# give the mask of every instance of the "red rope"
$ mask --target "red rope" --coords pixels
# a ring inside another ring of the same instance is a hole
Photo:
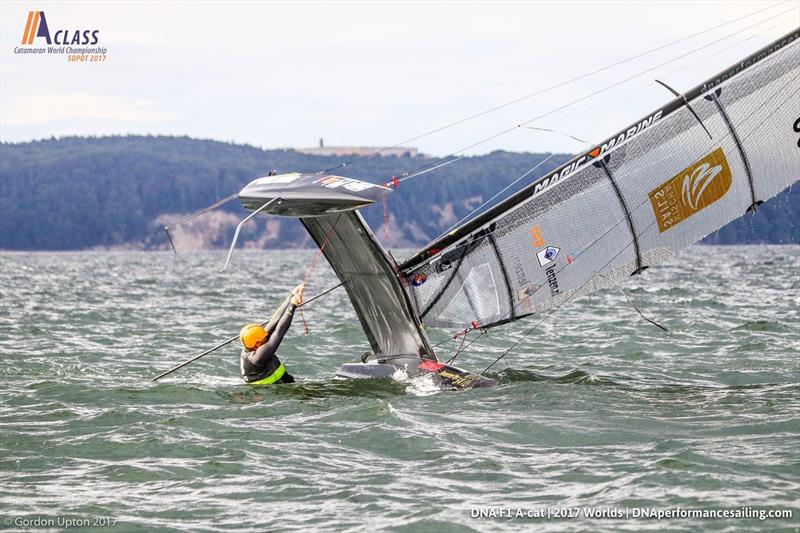
[[[389,219],[388,202],[388,198],[383,198],[384,216],[383,220],[384,222],[384,234],[385,240],[388,244],[389,232],[389,227],[388,225]]]
[[[310,263],[306,271],[303,282],[304,286],[308,282],[317,264],[319,259],[333,234],[341,216],[340,212],[332,225],[329,231],[328,231],[322,244]],[[302,306],[300,309],[300,315],[303,322],[305,335],[310,333],[307,321],[305,319]]]
[[[324,240],[322,244],[309,265],[305,275],[303,283],[305,284],[310,278],[315,268],[318,261],[329,241],[336,227],[341,216],[340,212],[330,229],[326,235]]]
[[[386,241],[388,241],[389,235],[389,218],[388,201],[388,197],[384,197],[383,201],[384,213],[384,236]],[[393,186],[396,190],[399,186],[399,181],[396,176],[392,176],[391,180],[384,183],[383,186],[388,188]]]

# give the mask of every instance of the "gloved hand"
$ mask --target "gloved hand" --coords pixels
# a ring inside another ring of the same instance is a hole
[[[292,298],[291,303],[297,306],[301,305],[303,302],[304,284],[300,283],[292,292]]]

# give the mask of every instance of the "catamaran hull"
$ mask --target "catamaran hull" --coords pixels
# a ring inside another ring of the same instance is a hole
[[[418,360],[414,362],[394,363],[383,362],[351,363],[342,365],[335,374],[340,377],[352,379],[392,379],[399,371],[411,378],[415,378],[423,376],[429,376],[437,387],[443,390],[462,390],[499,385],[497,381],[453,366],[429,360]]]
[[[430,343],[407,291],[407,282],[402,279],[392,257],[385,251],[356,209],[383,199],[392,191],[388,188],[339,176],[293,173],[262,177],[253,181],[240,192],[240,199],[246,208],[272,214],[299,218],[326,258],[344,287],[370,344],[371,352],[365,355],[361,363],[345,364],[337,372],[337,376],[354,379],[388,379],[401,371],[410,377],[429,376],[438,387],[445,390],[462,390],[496,385],[497,381],[439,362]]]

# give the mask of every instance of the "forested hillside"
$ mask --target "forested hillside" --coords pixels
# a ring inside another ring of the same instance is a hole
[[[169,246],[160,226],[240,189],[247,182],[270,171],[317,171],[337,166],[343,158],[304,155],[290,150],[263,150],[255,147],[186,138],[142,136],[117,136],[96,138],[68,138],[0,145],[0,248],[22,250],[70,250],[111,247],[138,249],[165,249]],[[391,246],[417,246],[427,242],[547,156],[543,154],[495,152],[484,156],[471,157],[403,183],[388,201],[388,235],[383,231],[384,205],[371,206],[362,212],[379,237]],[[766,204],[756,215],[743,217],[705,240],[714,243],[800,243],[800,192],[796,188]],[[236,201],[219,211],[210,213],[175,231],[176,246],[183,250],[227,246],[237,221],[246,214]],[[244,247],[294,247],[311,245],[298,221],[273,217],[263,217],[243,233]],[[337,170],[337,174],[378,182],[431,162],[421,157],[374,157]],[[569,159],[568,155],[555,155],[518,186],[528,183]]]

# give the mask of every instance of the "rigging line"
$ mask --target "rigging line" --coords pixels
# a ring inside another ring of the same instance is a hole
[[[238,197],[239,192],[238,191],[221,199],[214,203],[209,206],[192,213],[181,218],[177,221],[170,225],[170,227],[174,227],[187,221],[195,217],[217,208],[229,202]]]
[[[451,357],[447,362],[446,360],[446,364],[450,365],[452,361],[454,361],[457,356],[463,348],[467,337],[468,331],[467,334],[463,335],[459,346],[455,352],[455,355]]]
[[[507,190],[529,175],[557,154],[552,153],[522,174],[512,182],[481,205],[468,214],[445,231],[442,235],[448,234],[451,231],[469,220],[487,205]]]
[[[668,77],[692,67],[742,45],[753,39],[761,36],[781,26],[785,25],[787,21],[783,20],[777,24],[762,29],[746,38],[693,62],[670,69],[664,76]],[[646,90],[654,86],[649,82],[639,88],[613,99],[623,102],[620,105],[613,108],[608,108],[608,113],[598,120],[594,121],[595,123],[604,121],[606,117],[624,107]],[[585,114],[589,111],[606,105],[603,102],[578,109],[543,124],[545,126],[563,122],[563,120],[580,114]]]
[[[305,274],[303,283],[307,283],[311,276],[317,264],[320,257],[323,253],[325,248],[334,232],[339,220],[340,220],[342,213],[340,212],[337,216],[332,225],[330,229],[326,235],[320,248],[316,253],[314,257],[310,263]]]
[[[572,300],[576,295],[580,294],[580,290],[592,280],[591,276],[589,279],[569,296],[560,304],[555,307],[544,317],[530,328],[523,333],[522,337],[500,355],[494,361],[481,371],[481,375],[485,373],[493,366],[502,359],[515,348],[524,341],[527,336],[540,326],[544,322],[564,305]]]
[[[163,226],[163,228],[167,235],[174,253],[177,254],[172,237],[169,230],[181,224],[224,205],[237,197],[239,193],[238,191],[219,200],[211,205],[189,214],[182,217],[172,224]]]
[[[459,155],[466,151],[486,143],[517,129],[522,128],[535,121],[558,112],[630,81],[650,72],[714,45],[759,25],[797,9],[793,7],[774,16],[744,28],[671,59],[607,86],[597,90],[551,110],[494,134],[446,156],[445,158]],[[425,168],[426,165],[419,168]]]
[[[551,152],[547,157],[522,174],[511,183],[505,187],[485,202],[463,217],[458,221],[447,229],[442,235],[448,234],[451,231],[469,220],[482,209],[504,192],[516,184],[557,154]],[[594,144],[588,142],[561,131],[546,128],[532,127],[526,127],[525,129],[561,134],[573,139],[594,147]]]
[[[780,87],[747,115],[737,123],[739,127],[745,123],[765,106],[773,102],[775,98],[790,84],[796,80],[800,75],[799,73]],[[617,176],[620,179],[628,176],[635,172],[640,171],[644,168],[651,168],[657,166],[663,162],[684,154],[671,154],[659,159],[651,162],[646,165],[639,166]],[[784,99],[779,102],[777,107],[772,111],[768,117],[761,121],[754,129],[749,131],[742,136],[742,143],[751,135],[771,116],[780,109],[780,106],[789,99]],[[451,252],[472,244],[472,241],[467,239],[446,249]],[[596,241],[603,237],[615,227],[625,220],[624,217],[602,234],[596,240],[591,242],[589,246],[593,245]],[[485,234],[493,233],[500,229],[499,225],[493,230],[489,230],[488,227],[492,222],[496,222],[501,217],[498,217],[488,222],[485,228]],[[730,131],[716,138],[716,142],[710,144],[720,144],[730,136]],[[631,210],[632,215],[649,202],[647,198]],[[615,147],[608,155],[615,153],[620,147],[627,145],[626,142]],[[792,46],[800,45],[800,41],[796,41],[786,47],[787,49]],[[572,174],[575,175],[586,167],[581,167]],[[416,268],[423,265],[418,265]]]
[[[574,291],[561,303],[555,307],[543,318],[533,326],[523,333],[522,337],[506,350],[481,372],[482,375],[524,341],[526,337],[564,305],[580,294],[582,289],[594,279],[596,275],[602,275],[601,272],[629,247],[631,247],[632,241],[625,246],[597,271],[584,282],[579,288]],[[656,224],[656,219],[639,234],[635,237],[641,236]]]
[[[774,92],[755,108],[750,111],[747,115],[737,122],[737,127],[741,129],[743,125],[766,106],[774,102],[777,97],[792,83],[796,81],[800,76],[800,71],[795,76],[791,78],[784,84],[777,88]],[[622,173],[617,176],[620,178],[627,177],[643,168],[645,169],[654,167],[665,161],[672,159],[676,154],[671,154],[641,166]],[[781,105],[790,99],[785,98],[779,101],[775,109],[753,129],[748,131],[742,138],[742,142],[755,132],[770,116],[779,110]],[[717,142],[711,143],[710,141],[707,146],[718,144],[732,136],[729,131],[716,138]],[[800,40],[786,47],[800,45]],[[636,209],[647,203],[646,201],[638,205]]]
[[[644,314],[638,307],[633,299],[620,287],[615,285],[613,280],[612,280],[602,273],[598,272],[597,275],[604,278],[612,284],[611,286],[617,289],[627,301],[630,306],[646,321],[650,323],[659,328],[665,332],[668,332],[668,329],[651,319],[644,315]]]
[[[557,154],[551,152],[547,157],[522,174],[512,182],[485,202],[473,210],[447,229],[442,235],[445,235],[454,229],[470,220],[476,215],[486,206],[503,193],[536,170]],[[561,134],[576,140],[593,146],[593,144],[563,132],[546,128],[532,127],[525,127],[527,129]]]
[[[517,129],[523,128],[532,122],[551,115],[614,88],[662,67],[691,55],[771,20],[797,9],[793,7],[774,16],[751,25],[697,48],[645,70],[574,100],[537,116],[482,139],[461,149],[436,160],[432,163],[425,164],[411,170],[412,173],[425,168],[444,159],[460,155],[464,152],[507,134]]]
[[[451,336],[431,346],[432,348],[436,348],[446,343],[452,341],[450,340],[455,340],[455,338]]]
[[[304,276],[303,285],[305,285],[309,280],[317,264],[320,257],[323,253],[325,248],[334,232],[339,220],[340,220],[342,213],[340,212],[334,221],[330,229],[327,233],[318,251],[316,252],[309,265]],[[306,321],[302,307],[300,307],[300,314],[304,328],[304,332],[307,336],[310,332],[307,321]]]
[[[547,157],[522,174],[512,182],[481,205],[476,208],[454,224],[449,227],[442,235],[448,234],[452,230],[468,221],[482,209],[507,190],[536,170],[550,159],[557,154],[551,152]],[[594,144],[588,142],[561,131],[546,128],[532,127],[526,127],[525,129],[561,134],[594,147]]]
[[[535,324],[524,333],[522,337],[480,373],[484,373],[516,347],[534,330],[565,304],[579,295],[585,286],[595,279],[595,275],[602,277],[608,281],[614,282],[601,272],[626,250],[632,245],[633,239],[616,254],[591,276],[579,287],[572,292],[564,301],[555,307],[541,320]],[[781,109],[783,102],[779,102],[775,109],[743,138],[744,140],[756,132],[774,113]],[[599,242],[600,239],[607,234],[624,220],[624,217],[584,248],[584,252],[588,250]],[[634,237],[638,238],[642,236],[648,231],[655,226],[657,220],[654,219],[650,224]],[[652,321],[646,317],[634,306],[642,317],[660,328],[666,331],[666,328]],[[565,265],[555,273],[559,273],[569,266],[577,264],[577,257],[574,261]],[[635,211],[647,204],[648,200],[646,199],[637,206],[634,210]],[[791,97],[800,90],[799,88],[787,96]],[[722,140],[730,136],[730,132],[723,137],[717,140]],[[754,114],[757,110],[746,117],[745,120]],[[780,91],[787,85],[783,85],[779,90]],[[770,97],[767,101],[773,100]],[[535,292],[543,287],[539,287]],[[582,251],[581,255],[585,255]]]
[[[582,143],[586,144],[590,146],[596,146],[596,143],[591,143],[589,142],[564,132],[547,128],[540,127],[526,126],[526,129],[536,130],[539,131],[560,134]]]
[[[489,335],[485,329],[482,329],[477,337],[471,340],[466,346],[462,345],[456,352],[445,364],[451,365],[459,355],[467,350],[473,344],[478,340],[485,335]]]
[[[798,88],[782,101],[779,101],[776,107],[750,131],[743,135],[743,139],[747,139],[752,135],[773,115],[779,110],[780,110],[784,101],[786,101],[793,96],[796,92],[800,91]],[[767,104],[773,101],[775,96],[782,92],[784,88],[794,81],[796,77],[790,79],[787,83],[778,88],[771,97],[767,98],[765,102],[749,113],[740,123],[745,123],[758,112]],[[577,291],[570,295],[567,300],[566,300],[544,318],[545,320],[555,312],[562,305],[568,301],[576,297],[580,292],[593,278],[589,278],[586,282],[579,287]],[[598,237],[584,249],[585,250],[592,247],[624,220],[625,219],[621,219],[605,232]],[[607,263],[600,269],[604,268],[620,255],[623,251],[629,247],[630,243],[624,247]],[[646,198],[633,210],[636,211],[648,203]],[[721,142],[729,137],[731,133],[728,133],[717,139],[717,142]],[[640,235],[643,235],[656,223],[654,222],[642,231]],[[659,162],[676,156],[673,155],[647,166],[652,166],[659,163]],[[483,372],[486,371],[505,355],[504,353]],[[557,271],[560,272],[569,265],[566,265]],[[542,321],[533,327],[534,328],[541,324]],[[526,335],[530,333],[531,329]]]
[[[465,155],[461,155],[452,160],[447,161],[432,168],[426,169],[431,163],[428,163],[411,169],[400,174],[401,178],[397,182],[401,182],[418,176],[448,165],[469,156]],[[523,134],[513,138],[512,140],[523,137],[528,134],[523,132]],[[438,161],[452,156],[446,156],[442,158],[437,158]]]
[[[742,143],[755,133],[762,125],[778,111],[781,110],[781,105],[777,106],[748,133],[742,137]],[[789,101],[789,98],[794,95],[800,91],[800,87],[788,95],[784,102]],[[750,115],[740,122],[740,125],[751,117],[753,114],[752,112]],[[790,82],[796,81],[800,76],[795,76]],[[789,85],[789,82],[780,88],[782,89]],[[763,107],[763,105],[758,108]]]
[[[467,157],[465,154],[456,158],[422,171],[410,174],[410,176],[407,172],[403,173],[397,181],[400,182],[419,176],[443,167]],[[413,170],[409,172],[415,172]]]
[[[585,115],[592,110],[603,107],[606,112],[591,121],[594,125],[605,122],[607,118],[627,105],[632,101],[637,98],[647,90],[653,88],[652,82],[648,82],[634,90],[613,98],[614,102],[622,102],[614,107],[608,106],[606,102],[602,102],[573,110],[569,113],[561,115],[545,122],[542,126],[549,126],[563,123],[565,119],[573,117],[577,115]],[[763,36],[767,33],[781,26],[785,25],[787,21],[783,20],[781,22],[759,30],[751,35],[731,45],[725,47],[711,54],[684,65],[677,65],[662,75],[668,77],[716,57],[732,49],[739,47],[755,38]]]
[[[337,166],[318,172],[325,173],[353,164],[358,161],[370,158],[391,149],[400,147],[404,144],[415,141],[510,106],[569,84],[640,58],[674,45],[753,16],[777,7],[790,1],[790,0],[783,1],[700,31],[627,58],[583,74],[510,101],[436,128],[423,133],[403,140],[389,147],[383,148],[372,153],[357,157],[347,162],[342,163]]]
[[[442,236],[447,234],[459,225],[470,219],[474,214],[476,212],[483,208],[488,203],[501,194],[506,190],[512,186],[525,176],[524,174],[514,182],[502,190],[498,193],[492,198],[479,207],[455,224],[442,234]],[[744,43],[759,35],[760,34],[756,34],[750,36],[743,40],[725,48],[722,50],[715,53],[714,56],[726,51],[734,47],[739,46]],[[526,127],[526,129],[531,129],[545,131],[549,131],[557,133],[561,133],[578,141],[582,142],[586,142],[586,141],[565,133],[553,130],[546,128]],[[774,25],[760,31],[760,33],[770,30],[785,23],[782,20],[780,24]],[[641,89],[637,90],[634,94],[638,95],[645,89],[651,85],[649,84]],[[691,65],[697,64],[707,59],[708,58],[702,58],[701,60],[691,63]],[[746,120],[756,112],[754,111],[747,117],[744,119]],[[762,107],[768,102],[764,102],[756,111]],[[726,135],[720,140],[724,140],[729,135]],[[638,209],[642,204],[638,205],[634,211]],[[445,163],[448,164],[456,160]],[[608,116],[611,112],[605,115]],[[549,159],[553,154],[547,158]],[[545,162],[543,160],[542,164]]]
[[[540,321],[524,333],[522,338],[513,345],[481,372],[484,373],[517,346],[535,329],[556,312],[559,308],[579,295],[585,286],[595,278],[591,275],[585,282],[568,296],[562,303],[558,305]],[[601,272],[629,247],[633,244],[633,240],[627,244],[605,264],[599,270],[594,273],[607,280],[613,285],[614,281],[609,278]],[[644,315],[638,308],[628,297],[620,287],[614,287],[619,290],[641,317],[645,320],[665,331],[669,331],[667,329]],[[623,218],[613,225],[605,232],[599,236],[586,246],[580,256],[597,244],[600,240],[617,226],[625,219]],[[744,137],[745,139],[754,133],[768,119],[781,108],[780,103],[774,110]],[[643,235],[656,224],[655,219],[640,233],[632,238],[637,239]],[[559,273],[569,266],[578,263],[574,261],[560,268],[556,273]],[[645,200],[634,208],[634,212],[643,206],[647,204],[647,200]],[[787,96],[791,97],[800,90],[799,88]],[[745,119],[746,120],[755,113],[758,109],[750,113]],[[718,140],[723,140],[730,135],[730,133]],[[540,287],[534,290],[534,293],[543,288]],[[780,91],[787,85],[783,85],[779,90]]]
[[[573,262],[566,264],[556,271],[555,274],[559,274],[566,268],[577,263],[577,258],[582,256],[587,251],[597,244],[602,238],[613,230],[617,226],[627,219],[623,217],[583,248],[583,252],[577,256]],[[557,305],[554,309],[532,328],[526,332],[523,338],[550,316],[559,308],[566,303],[577,296],[580,292],[592,279],[591,277],[579,287],[570,294],[561,304]],[[602,270],[632,244],[628,243],[607,263],[600,269]],[[488,367],[482,371],[485,372],[505,355],[505,353]],[[532,292],[529,296],[531,296],[543,288],[543,284]],[[642,234],[655,224],[651,223],[642,233]],[[646,203],[642,202],[636,207],[634,211]],[[515,308],[523,302],[519,301],[514,307]],[[513,349],[521,340],[512,347]],[[443,341],[439,344],[442,344],[447,341]]]
[[[592,275],[579,287],[572,292],[565,300],[554,308],[541,320],[523,334],[523,337],[502,354],[493,362],[480,373],[484,373],[515,348],[535,329],[539,326],[565,304],[580,295],[583,288],[596,278]],[[633,239],[623,247],[607,262],[600,269],[594,273],[612,283],[614,282],[601,272],[626,250],[632,245]],[[580,255],[582,255],[596,244],[615,227],[625,220],[623,218],[618,221],[606,231],[591,242]],[[777,112],[781,107],[780,103],[773,111],[744,137],[745,139],[754,133],[766,120]],[[649,231],[656,224],[656,219],[633,238],[637,239]],[[647,321],[666,331],[666,328],[649,319],[634,305],[634,309]],[[569,266],[577,264],[577,256],[576,260],[561,267],[556,273],[559,273]],[[634,210],[635,211],[647,204],[647,200],[643,200]],[[788,96],[793,96],[800,88],[799,88]],[[534,293],[542,288],[540,286]],[[723,139],[731,135],[727,134]]]
[[[572,292],[564,301],[556,306],[541,320],[524,332],[523,336],[480,373],[484,373],[514,349],[532,332],[564,305],[581,294],[581,292],[596,276],[600,276],[613,284],[613,281],[601,272],[632,245],[633,239],[625,246],[579,287]],[[742,138],[746,139],[753,134],[773,115],[782,108],[783,102],[779,102],[773,111]],[[586,246],[582,255],[596,244],[615,227],[622,222],[624,218],[616,223]],[[653,227],[658,222],[654,219],[650,224],[634,237],[638,239]],[[634,304],[634,308],[647,321],[666,331],[664,327],[647,318]],[[577,263],[577,257],[574,261],[563,266],[555,273],[559,273],[566,268]],[[639,205],[635,207],[634,212],[648,203],[648,199],[644,199]],[[744,120],[748,119],[764,105],[751,112]],[[731,135],[728,133],[718,139],[720,142]],[[788,95],[787,99],[800,91],[799,88]],[[787,83],[778,89],[780,93],[788,84]],[[773,99],[768,97],[767,102]],[[535,289],[534,293],[542,288]],[[623,291],[623,295],[627,297]]]

